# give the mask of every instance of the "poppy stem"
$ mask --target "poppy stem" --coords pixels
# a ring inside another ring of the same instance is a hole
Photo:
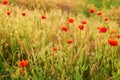
[[[112,57],[111,55],[112,59],[111,57],[112,61],[111,59],[112,65],[112,71],[114,72],[115,71],[114,62],[114,47],[112,47]]]

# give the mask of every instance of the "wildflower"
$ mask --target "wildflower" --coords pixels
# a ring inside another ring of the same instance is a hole
[[[116,38],[120,39],[120,34],[119,34],[115,36],[117,37]]]
[[[113,34],[117,31],[114,30],[110,30],[110,34]]]
[[[68,23],[74,23],[74,19],[73,18],[69,18],[68,21]]]
[[[5,5],[9,4],[8,3],[8,0],[2,0],[2,4]]]
[[[62,27],[61,30],[65,32],[69,31],[68,30],[68,28],[66,27]]]
[[[105,27],[98,27],[99,33],[105,33],[108,29]]]
[[[107,21],[110,19],[107,17],[105,17],[104,20]]]
[[[91,13],[94,13],[95,11],[95,9],[91,9],[93,8],[89,9],[90,14]]]
[[[53,46],[52,51],[57,51],[57,49],[58,48],[54,47]]]
[[[102,15],[102,13],[103,12],[99,11],[97,13],[98,16]]]
[[[80,25],[78,26],[80,30],[83,30],[84,29],[84,25]]]
[[[41,19],[46,19],[46,17],[47,16],[43,15],[42,14]]]
[[[83,21],[80,22],[83,24],[83,25],[87,23],[86,22],[85,20]]]
[[[22,67],[22,68],[28,65],[28,60],[24,60],[19,62],[20,67]]]
[[[22,16],[26,16],[26,12],[25,14],[23,11]]]
[[[70,39],[66,41],[68,42],[66,43],[70,44],[74,41]]]
[[[118,46],[118,41],[111,38],[110,39],[109,37],[108,42],[111,46]]]
[[[9,11],[8,10],[7,15],[10,15],[12,13]]]

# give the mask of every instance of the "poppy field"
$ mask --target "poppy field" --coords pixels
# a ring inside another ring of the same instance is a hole
[[[58,9],[46,3],[38,5],[34,7],[29,5],[23,7],[24,0],[21,4],[16,2],[13,0],[1,0],[0,9],[0,80],[120,80],[120,18],[119,14],[120,12],[119,1],[113,4],[108,2],[105,3],[100,0],[102,4],[100,4],[99,0],[92,0],[95,2],[89,2],[89,0],[77,0],[81,2],[76,7],[72,5],[72,7],[67,5],[59,4]]]

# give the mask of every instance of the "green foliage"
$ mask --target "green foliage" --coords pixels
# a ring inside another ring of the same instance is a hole
[[[117,7],[119,7],[120,3],[120,1],[118,0],[86,0],[86,3],[89,4],[94,4],[95,6],[96,7],[100,9],[104,8],[108,8],[109,10],[112,6]]]
[[[86,3],[89,4],[93,4],[98,8],[102,8],[103,5],[103,1],[101,0],[86,0]]]

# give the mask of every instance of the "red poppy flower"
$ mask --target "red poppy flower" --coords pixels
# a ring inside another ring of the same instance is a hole
[[[84,25],[80,25],[78,26],[80,30],[83,30],[84,29]]]
[[[83,24],[83,25],[87,23],[86,22],[85,20],[83,21],[80,22]]]
[[[26,16],[26,12],[25,14],[23,11],[22,16]]]
[[[28,65],[28,60],[24,60],[19,62],[20,67],[24,67]]]
[[[5,5],[9,4],[8,3],[8,0],[2,0],[2,4]]]
[[[105,27],[98,27],[99,33],[103,33],[107,32],[108,29]]]
[[[117,37],[116,38],[120,39],[120,34],[119,34],[115,36]]]
[[[74,23],[74,19],[73,18],[69,18],[68,21],[68,23]]]
[[[107,21],[110,19],[107,17],[105,17],[104,20]]]
[[[52,51],[57,51],[57,49],[58,48],[54,47],[53,46]]]
[[[67,43],[70,44],[74,41],[73,40],[69,40],[71,39],[67,40]]]
[[[102,13],[103,12],[99,11],[97,13],[98,16],[102,15]]]
[[[42,14],[41,19],[46,19],[46,17],[47,16],[43,15]]]
[[[112,46],[118,46],[118,41],[111,38],[109,40],[108,38],[108,43]]]
[[[12,13],[9,11],[8,10],[7,15],[10,15]]]
[[[68,30],[68,28],[66,27],[62,27],[61,30],[65,32],[69,31]]]
[[[91,13],[94,13],[95,11],[95,9],[91,9],[93,8],[89,9],[90,14]]]

